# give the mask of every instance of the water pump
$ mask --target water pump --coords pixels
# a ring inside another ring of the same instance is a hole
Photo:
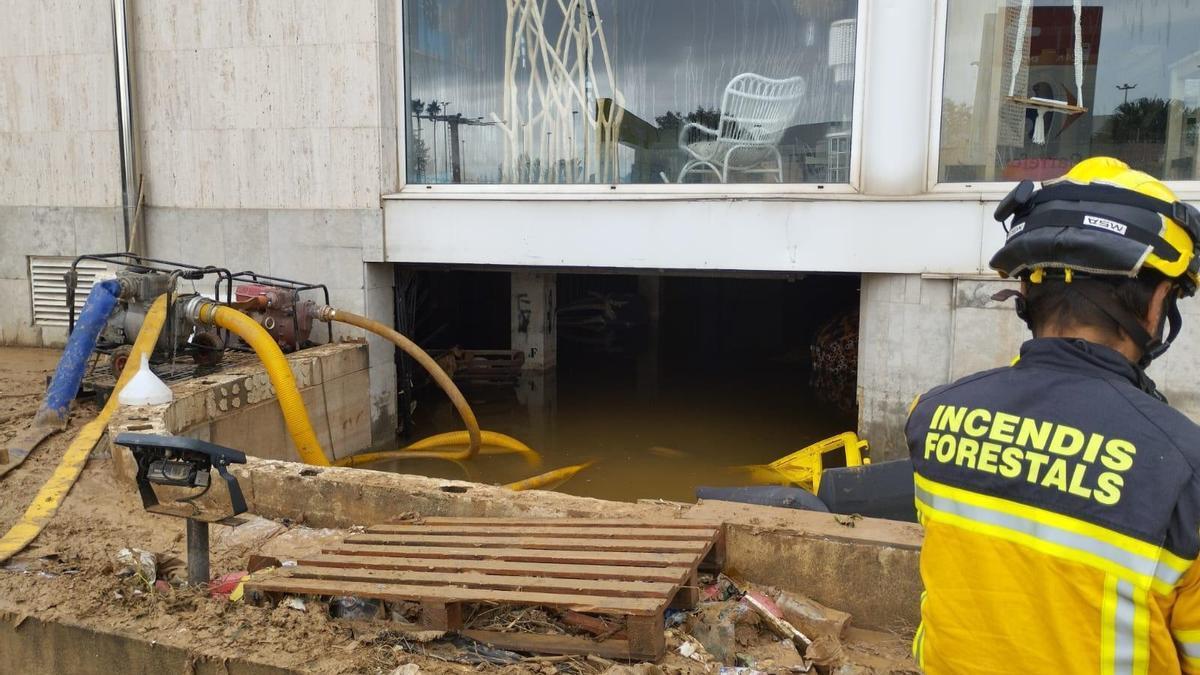
[[[117,378],[127,362],[133,341],[140,330],[151,305],[158,296],[170,292],[177,301],[168,307],[167,319],[151,357],[152,362],[174,361],[181,356],[189,357],[199,366],[216,366],[222,359],[226,341],[222,335],[207,328],[197,327],[179,307],[198,292],[180,293],[181,280],[194,288],[196,283],[210,277],[216,280],[211,292],[218,297],[225,294],[227,302],[231,297],[231,274],[226,270],[214,267],[201,267],[121,253],[79,256],[67,274],[69,326],[74,331],[74,293],[77,281],[76,267],[81,260],[95,260],[118,268],[116,278],[121,287],[120,299],[100,334],[95,351],[107,355],[101,374]]]
[[[260,283],[247,283],[236,287],[234,307],[245,313],[266,329],[277,342],[284,352],[296,351],[309,341],[317,305],[312,300],[302,299],[297,291],[276,285],[268,285]]]

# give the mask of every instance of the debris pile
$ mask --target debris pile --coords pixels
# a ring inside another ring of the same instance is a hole
[[[698,610],[686,618],[677,651],[681,655],[714,668],[714,672],[750,675],[757,673],[818,673],[822,675],[867,675],[880,672],[901,673],[908,671],[891,668],[881,671],[870,665],[857,662],[856,655],[844,648],[843,643],[851,618],[850,614],[826,607],[809,598],[769,587],[738,583],[723,574],[707,581],[700,591],[703,601]]]
[[[355,639],[371,649],[371,664],[381,672],[404,675],[428,671],[429,662],[441,664],[435,672],[447,672],[461,666],[466,673],[473,669],[501,668],[503,672],[625,675],[714,673],[722,675],[748,675],[786,673],[812,673],[816,675],[905,675],[918,672],[902,658],[903,646],[892,645],[886,650],[867,648],[860,641],[847,642],[852,616],[798,594],[735,581],[724,575],[702,579],[700,606],[694,611],[668,610],[666,617],[668,654],[659,664],[622,664],[595,655],[549,656],[499,649],[456,634],[422,629],[414,620],[420,611],[418,604],[369,601],[345,597],[332,599],[328,604],[329,615],[352,627]],[[464,619],[465,628],[472,629],[582,637],[598,641],[623,638],[626,632],[622,623],[576,612],[515,605],[479,605]],[[289,605],[310,612],[312,604]]]

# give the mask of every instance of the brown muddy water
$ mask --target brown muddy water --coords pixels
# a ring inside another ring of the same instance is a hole
[[[482,427],[515,436],[542,453],[542,467],[529,467],[517,456],[486,456],[461,465],[429,460],[382,463],[373,468],[501,485],[542,472],[590,461],[597,462],[556,489],[568,494],[629,501],[645,498],[692,501],[697,485],[746,485],[745,475],[730,467],[772,461],[812,442],[853,428],[854,414],[819,399],[809,387],[807,367],[782,360],[744,368],[704,367],[659,370],[657,378],[643,361],[593,355],[561,359],[559,367],[549,374],[527,373],[515,387],[477,387],[466,391]],[[421,397],[415,416],[421,436],[462,428],[452,408],[436,390]]]
[[[557,274],[557,368],[545,374],[527,372],[513,385],[463,388],[483,427],[519,438],[543,454],[541,468],[528,467],[518,456],[485,456],[463,465],[434,461],[391,462],[375,468],[502,485],[546,471],[590,461],[597,462],[556,489],[566,493],[618,500],[650,498],[693,501],[696,486],[746,485],[745,474],[729,467],[772,461],[817,440],[855,428],[854,387],[860,278],[855,275],[816,275],[785,278],[756,278]],[[509,274],[463,271],[401,273],[396,282],[405,307],[402,330],[428,349],[509,349],[512,324]],[[410,441],[463,427],[444,395],[418,372]],[[848,374],[810,386],[810,345],[827,342],[821,327],[835,324],[838,317],[846,318]]]

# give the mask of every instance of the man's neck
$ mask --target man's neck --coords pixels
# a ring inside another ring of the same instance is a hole
[[[1123,334],[1115,338],[1111,333],[1088,326],[1072,326],[1067,328],[1049,327],[1038,333],[1035,337],[1048,338],[1079,339],[1109,347],[1119,352],[1131,363],[1137,363],[1142,355],[1142,350]]]

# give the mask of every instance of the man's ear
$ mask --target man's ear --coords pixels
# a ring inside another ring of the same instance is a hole
[[[1163,280],[1156,286],[1149,304],[1148,312],[1143,321],[1144,326],[1149,333],[1156,337],[1162,337],[1158,334],[1162,321],[1163,315],[1165,308],[1165,303],[1169,293],[1173,291],[1173,284],[1167,280]]]

